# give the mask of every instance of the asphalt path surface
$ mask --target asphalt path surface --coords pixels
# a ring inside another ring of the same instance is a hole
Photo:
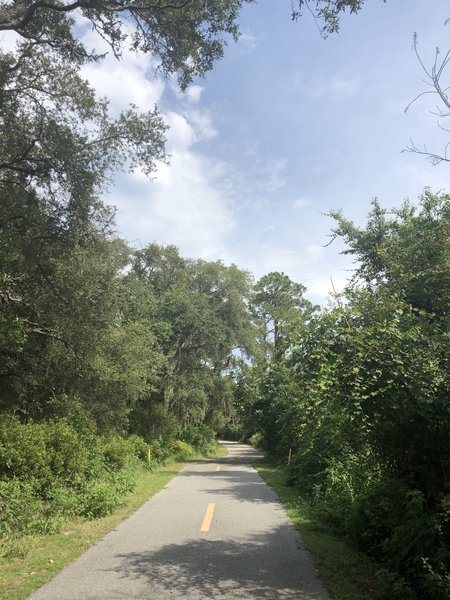
[[[260,456],[251,447],[233,442],[223,442],[230,454],[225,458],[192,463],[185,468],[160,492],[143,505],[140,509],[31,596],[29,600],[120,600],[211,599],[220,598],[224,600],[265,599],[329,600],[329,596],[317,576],[310,557],[304,548],[297,532],[288,519],[273,490],[268,487],[249,463]]]

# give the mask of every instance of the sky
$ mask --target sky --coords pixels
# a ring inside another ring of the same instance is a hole
[[[339,291],[351,275],[351,262],[339,241],[327,246],[334,221],[325,214],[339,208],[346,217],[363,226],[374,196],[388,209],[400,205],[405,198],[416,200],[426,185],[434,191],[449,190],[450,164],[432,165],[422,156],[401,151],[414,139],[414,143],[442,152],[450,136],[438,128],[436,116],[429,114],[437,102],[428,95],[416,101],[405,114],[405,107],[424,89],[423,74],[412,49],[413,34],[417,31],[421,55],[426,64],[432,63],[436,45],[446,52],[450,45],[449,5],[447,0],[369,0],[359,14],[343,16],[340,32],[322,40],[313,19],[307,14],[295,23],[290,19],[290,0],[262,0],[245,8],[240,17],[241,39],[227,46],[224,57],[204,79],[194,81],[185,94],[180,93],[174,80],[154,79],[155,59],[125,53],[120,64],[110,55],[99,65],[85,66],[84,74],[100,94],[109,96],[113,113],[133,102],[145,111],[157,103],[169,127],[167,144],[171,165],[160,165],[152,182],[140,172],[119,175],[103,200],[117,207],[117,232],[139,249],[151,242],[176,245],[183,256],[232,263],[252,272],[256,279],[271,271],[281,271],[307,287],[307,298],[323,305],[333,285]],[[84,30],[83,39],[99,48],[100,44],[91,31]]]

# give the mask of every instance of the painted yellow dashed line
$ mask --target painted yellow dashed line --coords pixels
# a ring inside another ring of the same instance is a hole
[[[207,508],[206,511],[200,530],[200,532],[208,532],[210,529],[211,524],[214,511],[215,507],[215,503],[210,503]]]
[[[220,471],[221,467],[220,465],[217,465],[215,470],[218,471]]]

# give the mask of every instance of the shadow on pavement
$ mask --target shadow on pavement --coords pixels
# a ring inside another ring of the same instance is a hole
[[[186,469],[179,474],[179,477],[198,478],[205,480],[199,484],[199,489],[204,492],[232,497],[242,501],[254,503],[272,503],[278,501],[277,495],[260,477],[256,472],[252,472],[240,470],[222,470],[218,472],[193,471]],[[218,482],[223,482],[223,486],[218,487]]]
[[[151,591],[149,598],[230,598],[318,600],[324,600],[328,597],[315,578],[315,572],[310,563],[299,561],[299,555],[295,550],[288,556],[285,550],[286,539],[292,545],[292,534],[290,526],[283,526],[273,531],[252,536],[248,542],[240,542],[230,540],[196,539],[178,545],[174,544],[165,546],[158,550],[118,555],[121,561],[119,572],[126,578],[146,579]]]
[[[257,460],[264,458],[264,453],[257,449],[247,445],[236,442],[222,440],[218,440],[220,444],[224,445],[227,449],[229,453],[228,456],[216,460],[222,464],[249,464]]]
[[[199,478],[204,480],[204,485],[199,484],[199,489],[204,492],[233,497],[239,500],[254,503],[270,503],[277,502],[277,497],[275,493],[260,477],[253,469],[246,468],[253,462],[261,459],[265,456],[258,450],[238,442],[221,441],[229,451],[229,456],[203,461],[193,461],[194,468],[187,468],[179,473],[179,477]],[[218,472],[196,470],[195,465],[211,465],[212,463],[224,467]],[[218,487],[217,482],[224,482],[223,487]]]

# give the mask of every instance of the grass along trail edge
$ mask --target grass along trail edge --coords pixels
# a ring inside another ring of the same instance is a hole
[[[378,600],[376,570],[381,567],[375,564],[365,555],[361,553],[347,542],[333,534],[330,529],[318,520],[311,509],[299,496],[298,492],[294,488],[287,485],[287,470],[268,461],[258,461],[254,465],[260,475],[276,492],[290,519],[298,530],[307,549],[311,554],[320,577],[333,600]]]

